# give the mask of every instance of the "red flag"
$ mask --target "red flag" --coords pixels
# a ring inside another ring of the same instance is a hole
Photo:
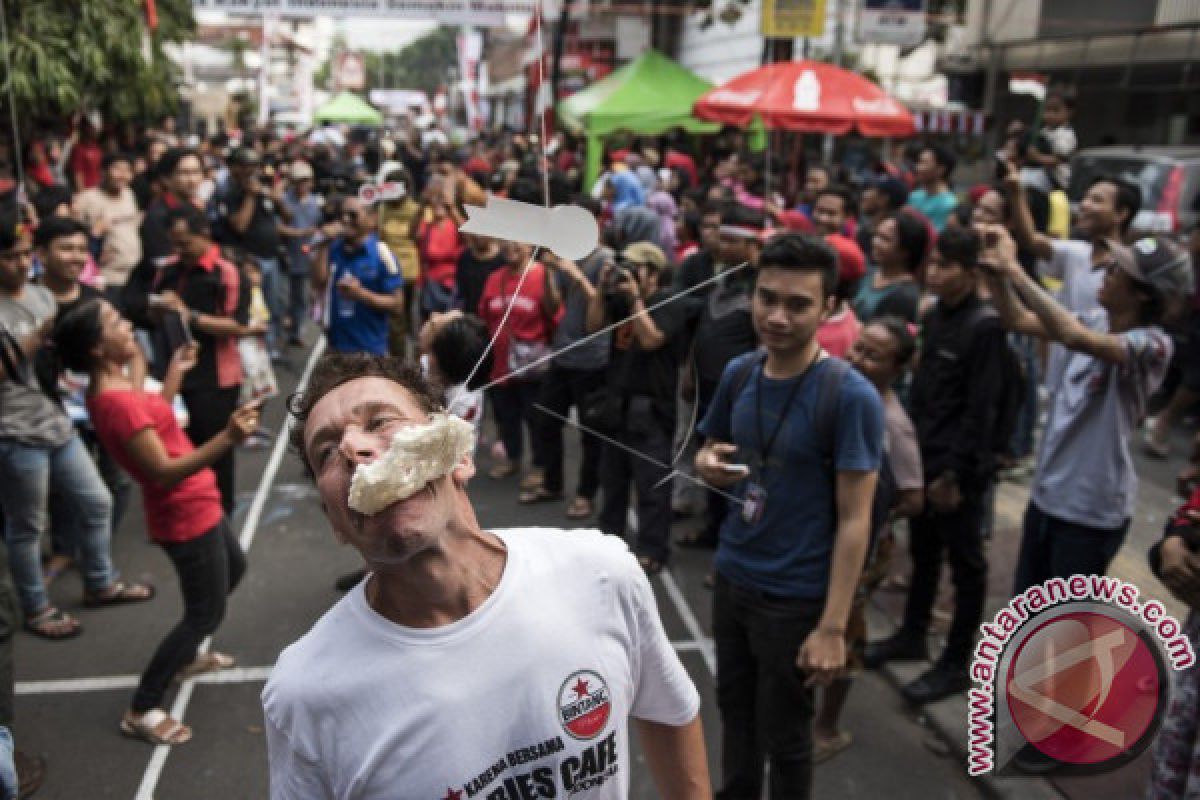
[[[155,0],[145,0],[145,11],[147,28],[151,31],[156,31],[158,26],[158,20]]]

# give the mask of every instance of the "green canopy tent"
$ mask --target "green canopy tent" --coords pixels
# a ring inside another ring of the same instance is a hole
[[[369,125],[381,125],[383,121],[383,116],[379,111],[356,95],[350,92],[342,92],[316,110],[314,114],[314,121],[320,122],[353,123]]]
[[[648,50],[634,61],[616,70],[591,86],[558,103],[557,116],[566,129],[587,139],[585,186],[591,186],[599,175],[602,155],[601,137],[620,131],[646,135],[658,135],[676,127],[692,133],[718,133],[721,125],[702,121],[693,116],[692,108],[697,99],[712,88],[712,84],[654,50]]]

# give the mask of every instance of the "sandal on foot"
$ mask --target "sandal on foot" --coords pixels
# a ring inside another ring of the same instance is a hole
[[[816,739],[813,756],[813,763],[818,764],[829,760],[850,746],[853,741],[853,735],[848,731],[840,731],[836,736],[830,739]]]
[[[117,581],[107,589],[101,592],[86,592],[83,601],[84,606],[90,608],[150,601],[155,595],[155,590],[153,586],[147,584],[132,582]]]
[[[637,561],[648,577],[655,575],[662,571],[664,564],[653,557],[645,556],[640,556]]]
[[[567,507],[566,512],[567,518],[576,520],[585,519],[591,517],[594,512],[593,502],[588,498],[581,496],[576,496]]]
[[[501,479],[506,478],[514,474],[517,470],[517,466],[512,462],[502,462],[493,466],[488,473],[489,477],[493,479]]]
[[[562,494],[559,492],[552,492],[542,487],[530,489],[526,489],[520,492],[518,498],[518,502],[522,504],[531,504],[547,502],[554,502],[562,499]]]
[[[187,743],[192,737],[192,732],[189,727],[172,718],[160,709],[152,709],[138,716],[128,711],[120,722],[121,733],[128,737],[140,739],[155,745],[174,745]]]
[[[532,470],[523,477],[520,483],[520,488],[526,491],[530,491],[541,488],[544,483],[544,473],[540,470]]]
[[[236,658],[227,654],[214,651],[209,653],[198,654],[195,660],[181,669],[174,677],[174,681],[179,683],[203,674],[233,668],[236,664]]]
[[[25,620],[24,626],[27,631],[40,637],[50,640],[59,640],[72,638],[82,633],[82,627],[78,620],[55,607],[51,606],[41,612]]]

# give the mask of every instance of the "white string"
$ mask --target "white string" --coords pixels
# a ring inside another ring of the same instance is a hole
[[[529,364],[512,371],[502,378],[487,384],[480,391],[484,391],[508,379],[516,376],[526,371],[534,369],[545,362],[584,344],[639,316],[646,315],[708,285],[749,266],[749,261],[727,269],[686,290],[673,294],[661,301],[630,316],[614,322],[576,341]]]
[[[744,506],[745,502],[740,498],[719,488],[710,485],[699,479],[677,470],[673,469],[672,465],[665,464],[639,451],[588,427],[579,422],[571,420],[535,402],[532,407],[564,423],[572,426],[628,453],[646,461],[670,472],[656,487],[672,477],[678,475],[709,490],[716,492],[732,502]]]
[[[3,39],[5,64],[7,76],[7,88],[13,137],[13,151],[17,182],[17,197],[22,198],[24,191],[23,155],[17,117],[15,94],[13,86],[14,80],[11,58],[11,43],[9,38],[6,17],[6,10],[4,0],[0,0],[0,35]]]
[[[528,261],[522,271],[502,316],[500,322],[480,357],[471,370],[463,384],[469,385],[488,356],[493,350],[496,342],[503,331],[523,287],[526,278],[540,251],[540,247],[535,246]],[[544,65],[545,55],[543,47],[541,30],[542,20],[542,2],[539,0],[536,8],[535,29],[537,35],[539,54],[538,64],[539,84],[539,96],[544,86]],[[544,201],[545,205],[549,209],[548,159],[546,155],[545,126],[544,109],[541,115],[541,130],[542,134],[539,138],[539,146],[541,153],[541,167],[543,175]],[[484,389],[490,388],[496,381],[488,384]],[[514,373],[510,373],[505,377],[511,377]]]

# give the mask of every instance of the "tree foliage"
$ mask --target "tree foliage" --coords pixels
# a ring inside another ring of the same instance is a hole
[[[447,83],[450,68],[457,64],[456,27],[440,26],[396,51],[380,53],[368,51],[363,53],[366,70],[366,88],[420,89],[432,95],[440,87]],[[340,50],[353,46],[342,38],[334,41],[333,56],[315,74],[316,82],[332,89],[332,61]]]
[[[156,0],[159,28],[151,38],[152,62],[148,64],[143,54],[144,4],[141,0],[8,0],[4,3],[12,71],[10,76],[0,60],[0,106],[7,106],[10,82],[19,114],[25,120],[62,118],[80,110],[97,109],[108,119],[125,120],[148,119],[174,109],[178,101],[176,66],[163,53],[163,44],[183,41],[195,29],[190,0]]]

